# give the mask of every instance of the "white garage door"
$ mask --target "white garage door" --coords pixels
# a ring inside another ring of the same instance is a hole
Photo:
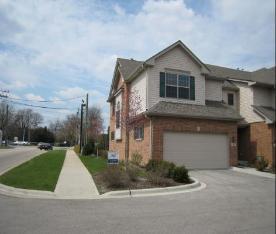
[[[164,132],[163,156],[164,160],[173,162],[177,165],[184,165],[190,169],[221,169],[229,167],[229,155],[228,136],[221,134],[208,134],[190,133],[186,133]]]

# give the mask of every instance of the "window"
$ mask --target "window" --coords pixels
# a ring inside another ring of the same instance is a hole
[[[177,76],[176,74],[166,73],[166,97],[178,98],[177,97]]]
[[[111,133],[111,140],[114,140],[115,138],[115,134],[113,130]]]
[[[144,127],[142,126],[140,127],[135,127],[134,130],[134,139],[139,140],[143,139],[144,137]]]
[[[115,100],[113,100],[111,106],[112,104],[112,117],[115,113]]]
[[[228,105],[234,106],[232,105],[234,105],[234,94],[232,93],[228,93]]]
[[[165,97],[182,99],[195,100],[195,81],[193,76],[191,76],[184,74],[176,74],[160,72],[160,97]]]
[[[120,128],[120,102],[118,102],[116,108],[116,128]]]
[[[178,97],[182,99],[189,99],[190,95],[190,77],[186,75],[179,75],[178,80]]]

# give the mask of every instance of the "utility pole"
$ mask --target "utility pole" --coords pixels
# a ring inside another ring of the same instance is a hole
[[[76,131],[76,138],[75,142],[76,140],[76,145],[79,144],[79,130],[78,132],[79,126],[78,118],[79,116],[79,107],[77,113],[77,118]]]
[[[85,123],[86,121],[85,128],[85,144],[89,143],[88,142],[88,94],[87,92],[86,99],[86,119]]]
[[[80,154],[82,150],[83,140],[83,108],[86,104],[85,105],[83,100],[82,99],[81,110],[81,114],[80,119],[81,117],[80,122]]]

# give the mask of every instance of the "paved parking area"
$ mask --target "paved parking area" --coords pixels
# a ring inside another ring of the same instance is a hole
[[[275,180],[237,172],[230,170],[217,170],[215,171],[192,171],[190,174],[208,185],[205,189],[197,192],[164,196],[141,198],[131,198],[100,200],[49,200],[19,199],[0,196],[0,227],[1,233],[121,233],[215,233],[255,233],[270,234],[275,233]]]

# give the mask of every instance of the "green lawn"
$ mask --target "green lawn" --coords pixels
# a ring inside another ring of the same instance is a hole
[[[81,160],[88,170],[92,175],[98,172],[100,172],[104,170],[107,166],[107,160],[102,158],[103,157],[97,157],[99,158],[92,156],[80,156],[80,158]]]
[[[2,145],[1,144],[0,149],[9,149],[13,147]]]
[[[54,191],[65,157],[66,150],[52,150],[54,151],[49,151],[38,156],[18,166],[7,172],[0,177],[0,183],[10,186],[20,188],[28,189],[41,190]]]

